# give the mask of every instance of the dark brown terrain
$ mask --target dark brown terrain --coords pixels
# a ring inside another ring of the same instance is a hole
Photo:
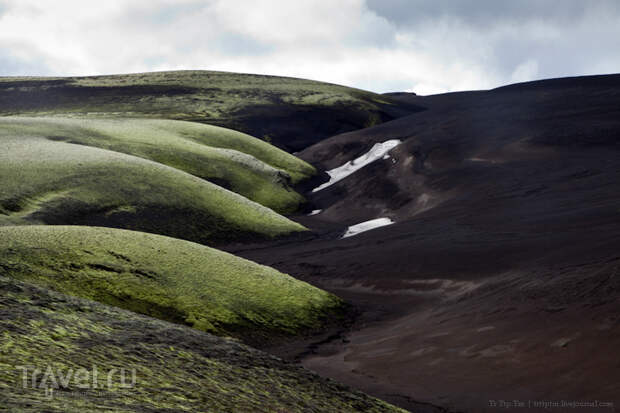
[[[512,85],[488,91],[453,93],[426,97],[394,93],[391,98],[428,109],[374,127],[333,136],[303,150],[298,156],[323,169],[332,169],[368,151],[374,143],[400,138],[403,143],[391,151],[389,158],[376,161],[334,185],[313,194],[307,185],[308,210],[321,209],[320,214],[295,218],[315,231],[314,235],[275,242],[228,247],[237,254],[284,271],[344,297],[360,312],[348,329],[316,346],[275,350],[289,354],[297,352],[306,367],[414,411],[443,411],[438,406],[449,410],[475,412],[507,410],[499,405],[501,400],[520,400],[526,404],[516,411],[615,411],[620,404],[620,291],[620,74],[551,80]],[[345,239],[339,239],[348,225],[387,216],[397,223]],[[611,402],[616,408],[533,407],[532,402],[541,401]]]

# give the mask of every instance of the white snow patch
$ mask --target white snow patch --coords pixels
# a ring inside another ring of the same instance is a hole
[[[465,159],[474,162],[479,162],[495,164],[501,162],[495,159],[486,158],[476,157],[473,157]]]
[[[312,192],[316,192],[328,187],[341,180],[367,165],[387,155],[390,150],[399,145],[402,141],[398,139],[394,139],[381,143],[377,143],[365,154],[357,158],[327,172],[330,177],[329,181],[312,190]]]
[[[316,215],[320,213],[321,211],[322,213],[322,209],[315,209],[317,210],[313,210],[308,214],[306,215],[311,216]]]
[[[343,238],[354,236],[366,231],[393,224],[395,222],[388,218],[379,218],[353,225],[349,227],[342,237]]]

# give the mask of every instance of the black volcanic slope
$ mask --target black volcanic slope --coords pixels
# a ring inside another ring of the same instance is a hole
[[[385,159],[380,159],[338,183],[319,192],[306,194],[320,214],[299,217],[298,221],[317,233],[295,242],[238,247],[237,253],[314,283],[355,303],[363,313],[343,340],[323,345],[302,360],[308,367],[408,408],[416,406],[411,400],[420,400],[464,411],[486,411],[489,400],[595,400],[620,403],[620,365],[615,354],[620,343],[620,75],[534,81],[491,90],[430,96],[400,95],[393,98],[429,109],[364,130],[333,136],[299,153],[300,158],[329,170],[367,152],[374,143],[397,139],[404,141]],[[393,218],[396,224],[340,240],[346,226],[379,217]]]

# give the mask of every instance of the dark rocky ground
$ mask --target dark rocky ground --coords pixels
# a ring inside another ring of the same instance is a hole
[[[489,400],[554,401],[605,401],[620,406],[620,363],[616,354],[620,341],[620,75],[548,80],[514,85],[489,91],[455,93],[424,97],[403,93],[391,97],[428,109],[375,127],[331,137],[303,150],[299,156],[319,167],[329,170],[366,152],[375,143],[397,138],[405,141],[391,152],[391,158],[377,161],[331,187],[315,193],[307,192],[311,209],[323,209],[320,214],[295,218],[316,232],[312,235],[274,242],[227,247],[241,256],[272,266],[335,293],[350,301],[359,311],[357,318],[341,332],[308,349],[307,342],[277,350],[286,355],[300,354],[304,366],[410,409],[422,409],[421,401],[455,410],[476,412],[502,410],[489,406]],[[346,239],[339,238],[348,225],[379,217],[391,217],[396,224]],[[517,411],[546,411],[530,405]],[[576,409],[557,407],[547,411],[572,411]],[[615,411],[607,406],[595,411]]]

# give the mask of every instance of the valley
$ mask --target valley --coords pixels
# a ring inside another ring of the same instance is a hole
[[[419,96],[409,92],[381,94],[301,79],[201,71],[181,71],[77,78],[0,78],[0,322],[5,340],[0,348],[1,381],[0,405],[26,411],[42,401],[42,388],[18,388],[16,366],[54,364],[67,368],[89,367],[92,359],[109,368],[127,366],[138,369],[138,386],[125,394],[114,388],[73,400],[68,393],[77,388],[59,389],[49,411],[95,411],[102,406],[119,411],[189,411],[340,412],[492,412],[498,400],[593,400],[620,405],[620,367],[613,356],[620,343],[620,75],[552,79],[510,85],[490,90]]]

